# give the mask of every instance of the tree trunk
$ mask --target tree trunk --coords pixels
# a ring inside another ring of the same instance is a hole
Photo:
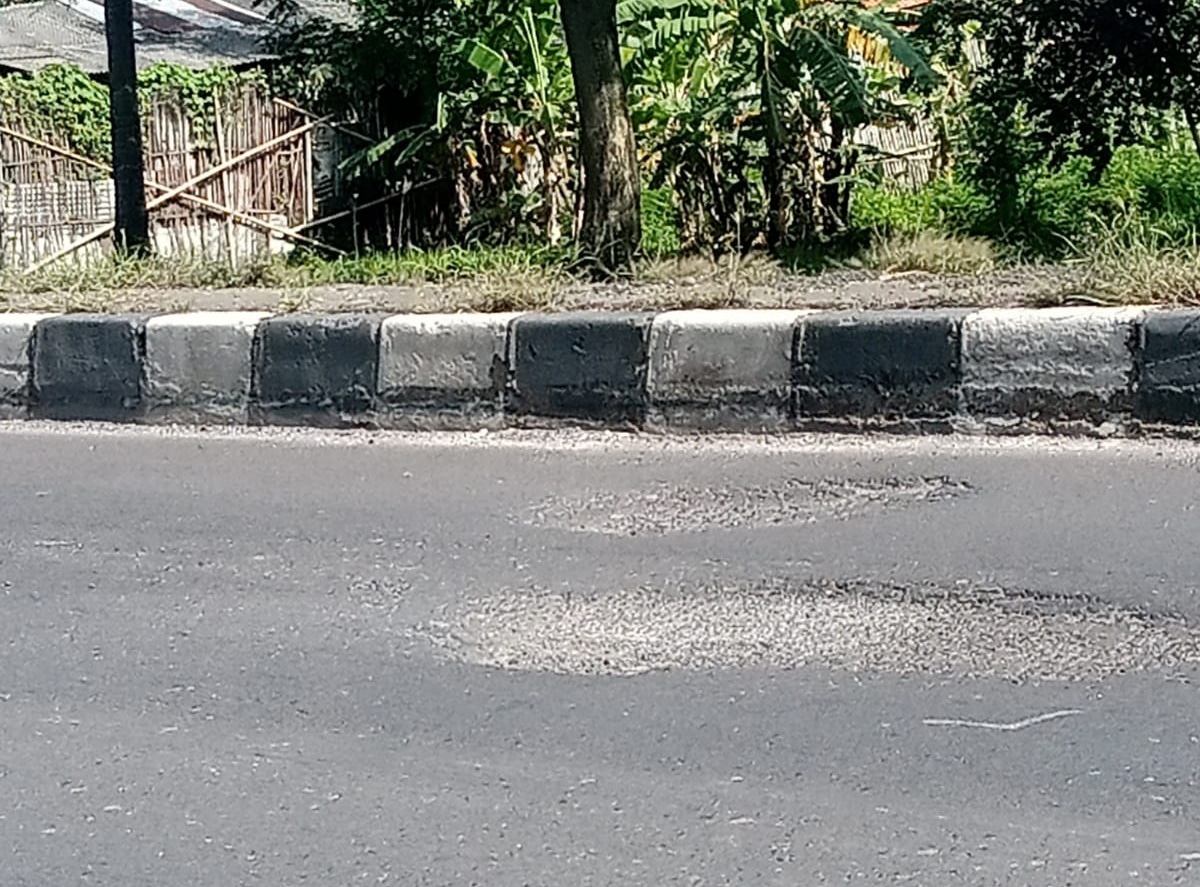
[[[141,127],[136,86],[137,82],[133,30],[132,0],[105,0],[106,39],[108,52],[115,215],[114,241],[118,250],[139,255],[148,253],[150,245],[145,195]]]
[[[632,126],[622,74],[616,23],[616,0],[560,0],[560,9],[573,76],[580,121],[579,140],[583,171],[583,218],[579,239],[585,261],[592,263],[596,270],[607,274],[630,267],[640,245],[640,179]]]

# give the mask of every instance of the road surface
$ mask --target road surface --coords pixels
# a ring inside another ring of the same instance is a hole
[[[1093,885],[1200,884],[1200,447],[1182,443],[812,437],[673,440],[581,432],[419,436],[291,431],[212,432],[29,424],[0,425],[0,883],[6,887],[242,885],[701,885],[742,884]]]

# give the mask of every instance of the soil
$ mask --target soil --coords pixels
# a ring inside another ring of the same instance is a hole
[[[109,292],[70,292],[0,295],[0,311],[55,311],[162,312],[234,310],[395,313],[480,310],[657,310],[686,307],[809,308],[828,309],[910,309],[940,307],[1009,307],[1091,300],[1081,296],[1080,272],[1062,265],[1029,265],[973,275],[939,275],[917,272],[893,274],[861,270],[835,270],[810,275],[780,274],[763,281],[732,280],[715,276],[601,284],[533,278],[528,281],[496,279],[410,286],[334,285],[305,288],[138,289]]]

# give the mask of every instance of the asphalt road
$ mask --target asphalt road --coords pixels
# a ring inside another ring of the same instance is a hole
[[[0,426],[0,877],[2,887],[241,885],[697,885],[740,884],[1095,885],[1200,884],[1200,513],[1200,448],[1188,444],[918,439],[664,440],[583,433],[405,436],[295,432],[207,433],[25,424]]]

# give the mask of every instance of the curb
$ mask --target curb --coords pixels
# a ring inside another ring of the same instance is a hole
[[[658,432],[888,429],[903,431],[1058,431],[1103,435],[1200,425],[1200,312],[1135,307],[847,312],[746,310],[533,314],[357,315],[269,315],[250,311],[161,315],[0,315],[0,418],[464,430],[557,425],[645,429]]]

